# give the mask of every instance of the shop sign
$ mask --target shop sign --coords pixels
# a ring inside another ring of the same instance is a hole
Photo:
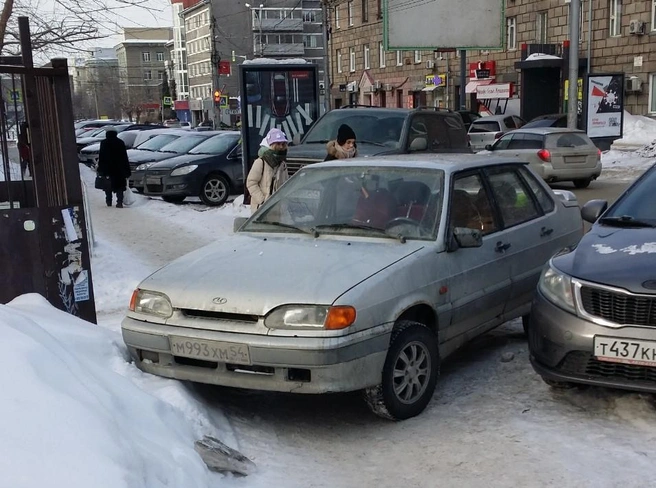
[[[485,99],[508,99],[512,97],[513,92],[513,88],[512,83],[500,83],[498,84],[480,85],[476,87],[476,96],[478,100]]]

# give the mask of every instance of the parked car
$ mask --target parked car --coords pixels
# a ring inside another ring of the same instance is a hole
[[[134,156],[129,156],[130,167],[135,167],[129,179],[130,185],[140,192],[144,191],[144,181],[145,171],[155,163],[181,155],[186,154],[192,149],[210,137],[219,133],[216,131],[209,131],[198,133],[177,129],[177,133],[178,137],[156,150],[141,151],[141,153]]]
[[[457,112],[461,117],[465,126],[465,129],[468,131],[473,121],[478,119],[482,116],[478,113],[465,110],[458,110]]]
[[[525,164],[470,155],[443,154],[380,158],[363,158],[310,165],[300,170],[248,219],[235,219],[236,234],[175,260],[141,282],[131,298],[128,315],[122,322],[122,335],[137,366],[146,372],[177,379],[250,389],[306,393],[319,393],[364,390],[369,407],[377,414],[392,419],[405,419],[419,414],[432,398],[442,361],[468,341],[510,319],[527,315],[542,267],[558,250],[576,245],[582,234],[582,222],[576,197],[569,191],[554,192]]]
[[[191,124],[190,122],[182,121],[180,123],[180,127],[183,129],[187,130],[191,130],[192,128]]]
[[[105,135],[107,126],[99,128],[93,129],[88,133],[84,134],[80,137],[76,138],[76,145],[78,156],[78,158],[81,162],[80,154],[81,150],[88,145],[97,143],[105,139]],[[112,125],[118,132],[122,132],[128,125]]]
[[[594,225],[577,247],[556,256],[544,268],[532,306],[529,330],[530,359],[534,369],[547,383],[555,387],[567,387],[578,383],[656,393],[656,269],[654,262],[656,230],[656,166],[652,166],[608,208],[606,201],[590,200],[582,209],[583,218]]]
[[[170,143],[188,134],[186,131],[171,129],[166,129],[161,131],[149,131],[149,134],[137,137],[132,149],[128,150],[128,159],[132,171],[138,166],[150,158],[152,153],[160,149]]]
[[[506,134],[491,145],[485,146],[494,156],[515,157],[527,162],[546,182],[572,181],[577,188],[587,188],[591,181],[599,177],[602,171],[601,152],[594,144],[584,131],[562,128],[547,127],[543,128],[522,128]]]
[[[548,114],[546,115],[538,116],[525,124],[522,128],[554,127],[567,128],[567,114]],[[577,117],[577,128],[582,129],[582,118],[580,113]]]
[[[100,147],[100,141],[85,147],[79,152],[79,160],[86,165],[93,168],[97,167]],[[127,130],[119,133],[117,137],[123,141],[127,149],[131,149],[138,135],[142,131],[138,130]]]
[[[180,128],[182,127],[181,122],[175,119],[170,119],[165,121],[164,121],[163,125],[170,128]]]
[[[503,135],[510,131],[521,127],[525,124],[524,120],[517,116],[511,115],[496,115],[483,117],[473,121],[469,129],[468,134],[472,150],[477,151],[483,150],[488,144],[492,144]]]
[[[362,107],[331,110],[323,115],[312,127],[301,141],[297,137],[288,150],[287,164],[291,174],[306,165],[322,161],[326,155],[326,143],[336,138],[338,128],[343,124],[348,124],[356,133],[359,156],[375,156],[408,153],[471,153],[467,139],[467,135],[461,116],[454,112],[444,110]]]
[[[205,205],[216,206],[224,204],[231,193],[243,192],[244,182],[242,164],[241,137],[240,132],[233,131],[225,132],[211,137],[196,146],[186,154],[161,161],[150,166],[144,172],[144,195],[160,196],[166,201],[174,203],[182,202],[186,197],[199,197]]]
[[[77,138],[88,132],[94,129],[97,129],[105,126],[118,124],[121,122],[114,120],[109,120],[104,119],[100,120],[86,120],[80,121],[74,124],[75,134]]]

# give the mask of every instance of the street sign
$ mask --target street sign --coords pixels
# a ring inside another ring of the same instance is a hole
[[[227,95],[221,95],[220,98],[220,107],[221,109],[225,109],[229,108],[229,100]]]
[[[13,102],[21,103],[22,101],[22,94],[20,90],[9,90],[9,99]]]
[[[222,109],[222,113],[228,115],[238,115],[242,112],[238,109]]]
[[[163,100],[163,105],[166,106],[171,106],[172,104],[172,97],[164,97]]]

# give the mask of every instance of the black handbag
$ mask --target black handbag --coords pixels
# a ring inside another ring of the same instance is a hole
[[[95,179],[95,188],[101,190],[106,191],[111,190],[111,180],[109,176],[97,175]]]

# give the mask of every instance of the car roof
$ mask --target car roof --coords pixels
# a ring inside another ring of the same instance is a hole
[[[367,157],[344,160],[336,160],[308,165],[302,169],[351,166],[368,167],[374,167],[426,169],[440,169],[448,173],[481,166],[493,166],[503,164],[510,164],[520,166],[526,165],[526,163],[512,158],[485,155],[457,153],[441,154],[414,154],[394,155],[378,157]]]
[[[578,129],[574,129],[555,127],[533,127],[525,128],[524,127],[508,132],[513,134],[520,133],[527,133],[539,135],[544,135],[560,133],[585,133],[585,131]]]
[[[553,114],[547,114],[538,116],[532,119],[531,121],[539,120],[552,119],[558,119],[562,117],[566,117],[568,115],[566,114],[555,113]]]
[[[484,116],[480,118],[473,122],[474,123],[483,123],[487,121],[499,121],[514,116],[511,114],[506,114],[504,115],[498,115]]]

